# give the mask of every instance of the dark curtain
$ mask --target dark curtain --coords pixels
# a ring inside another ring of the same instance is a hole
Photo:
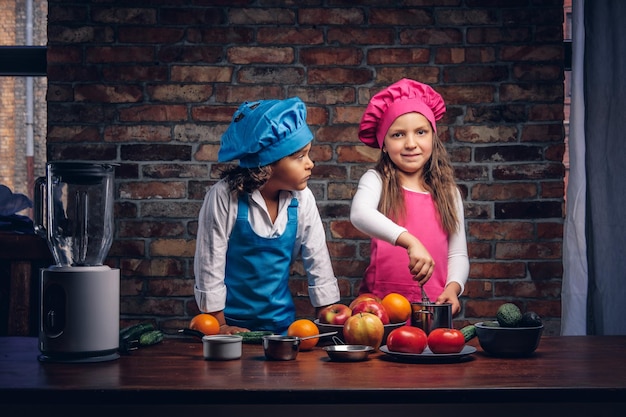
[[[585,39],[584,75],[585,117],[585,167],[587,178],[586,228],[588,267],[588,305],[587,334],[607,335],[626,334],[626,22],[626,0],[586,0],[584,11]]]

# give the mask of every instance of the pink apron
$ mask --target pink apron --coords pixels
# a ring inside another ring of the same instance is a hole
[[[435,268],[433,274],[424,287],[426,292],[433,302],[442,292],[447,281],[448,263],[448,237],[440,224],[433,200],[430,194],[418,193],[403,189],[407,213],[404,227],[421,241],[435,261]],[[400,293],[413,302],[421,301],[422,296],[419,286],[410,273],[408,268],[409,260],[406,249],[372,237],[371,246],[370,263],[366,270],[359,292],[363,293],[370,292],[382,298],[390,292]]]

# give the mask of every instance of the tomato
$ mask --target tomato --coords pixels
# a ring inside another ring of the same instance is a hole
[[[421,354],[427,346],[427,341],[428,337],[422,329],[415,327],[407,325],[395,329],[390,332],[387,338],[387,347],[390,351],[417,354]]]
[[[457,353],[461,351],[465,345],[465,338],[462,332],[456,329],[446,328],[438,328],[433,330],[432,330],[428,336],[428,345],[431,351],[436,354]]]

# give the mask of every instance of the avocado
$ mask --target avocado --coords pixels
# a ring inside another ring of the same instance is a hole
[[[517,327],[521,321],[522,317],[521,310],[515,304],[511,303],[505,303],[500,306],[497,311],[496,318],[501,327]]]
[[[522,316],[522,318],[519,324],[520,327],[534,327],[541,326],[542,324],[542,320],[540,316],[536,313],[533,311],[526,311]]]

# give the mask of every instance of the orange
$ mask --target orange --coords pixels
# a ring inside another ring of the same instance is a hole
[[[388,314],[391,323],[399,323],[407,321],[410,317],[412,312],[411,304],[409,300],[401,294],[395,293],[389,293],[382,299],[381,303],[385,309]]]
[[[201,313],[193,317],[189,325],[189,329],[197,330],[201,332],[206,335],[213,335],[218,334],[220,330],[220,326],[218,320],[213,315],[205,313]]]
[[[313,336],[319,334],[319,329],[313,321],[306,319],[298,319],[292,323],[289,327],[287,331],[287,336],[293,336],[302,337]],[[303,351],[310,350],[318,344],[319,338],[311,338],[313,339],[302,340],[300,344],[300,350]]]

